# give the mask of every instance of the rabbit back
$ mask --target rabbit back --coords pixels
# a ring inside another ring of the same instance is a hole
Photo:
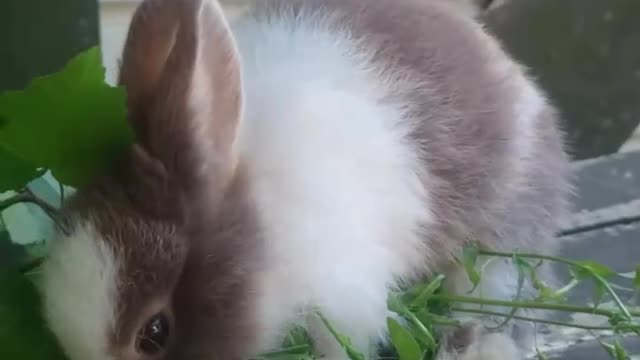
[[[231,26],[242,58],[243,87],[247,101],[239,139],[241,159],[248,165],[255,200],[266,240],[266,267],[259,277],[262,323],[266,330],[278,331],[280,322],[299,320],[288,310],[307,305],[317,306],[362,347],[386,326],[386,292],[404,280],[410,281],[447,267],[467,242],[493,248],[551,250],[558,217],[564,215],[570,187],[567,160],[555,110],[528,75],[473,18],[436,2],[331,0],[321,1],[263,1]]]

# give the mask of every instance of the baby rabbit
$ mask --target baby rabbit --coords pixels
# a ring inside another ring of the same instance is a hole
[[[441,0],[259,0],[230,25],[216,0],[145,0],[134,15],[124,50],[119,82],[128,92],[128,118],[136,134],[136,144],[99,179],[76,193],[63,210],[72,225],[70,234],[56,236],[44,268],[42,288],[47,322],[71,360],[195,359],[210,360],[245,360],[277,347],[291,326],[304,325],[312,335],[318,355],[330,360],[348,359],[315,314],[318,309],[361,350],[374,357],[373,347],[386,340],[387,292],[441,271],[447,275],[446,288],[464,295],[471,287],[456,258],[466,243],[490,249],[552,252],[559,220],[567,211],[572,182],[556,111],[528,75],[469,14]],[[470,320],[445,334],[439,358],[477,360],[520,359],[528,345],[511,326],[495,334],[476,324],[494,323],[495,318]],[[511,299],[517,292],[517,272],[508,261],[488,264],[476,292],[488,298]],[[527,283],[522,296],[533,292]]]

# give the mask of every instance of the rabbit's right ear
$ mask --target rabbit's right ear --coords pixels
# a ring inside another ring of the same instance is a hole
[[[144,0],[133,17],[124,50],[119,82],[127,90],[129,119],[135,130],[137,141],[150,156],[159,160],[166,168],[168,176],[179,182],[179,186],[194,193],[201,192],[201,188],[213,178],[222,185],[233,175],[237,157],[235,146],[237,129],[241,118],[242,98],[240,60],[234,39],[221,7],[217,0]]]
[[[125,44],[122,59],[118,83],[126,88],[129,105],[134,107],[141,106],[144,101],[149,101],[158,85],[167,63],[169,57],[175,45],[176,37],[180,23],[180,18],[177,5],[182,0],[159,0],[153,1],[145,0],[137,9],[132,18]]]

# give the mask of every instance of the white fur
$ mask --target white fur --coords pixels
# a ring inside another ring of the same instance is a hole
[[[102,241],[97,241],[97,233],[91,224],[87,222],[79,225],[74,233],[69,237],[57,238],[43,269],[42,285],[44,293],[44,306],[48,324],[65,346],[64,348],[70,358],[79,359],[109,360],[111,358],[107,355],[109,331],[114,325],[116,290],[116,278],[118,270],[118,263],[112,250]]]
[[[293,18],[267,24],[256,23],[252,19],[235,25],[235,30],[242,59],[246,109],[240,140],[241,159],[249,165],[250,175],[267,241],[267,262],[271,266],[260,276],[261,318],[266,344],[273,345],[287,325],[305,318],[294,311],[308,306],[319,307],[326,316],[360,348],[366,348],[371,340],[380,336],[386,327],[387,293],[397,277],[411,277],[421,267],[426,253],[421,228],[430,221],[428,194],[420,180],[425,170],[417,157],[417,150],[407,136],[411,130],[397,104],[382,105],[379,101],[393,84],[385,84],[376,69],[368,64],[368,54],[357,53],[347,34],[328,30],[327,19],[305,19],[305,26],[292,26]],[[343,358],[341,353],[330,355],[329,359]]]

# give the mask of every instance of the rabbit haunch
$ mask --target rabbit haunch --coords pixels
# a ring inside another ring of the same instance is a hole
[[[331,360],[346,359],[343,351],[308,310],[317,307],[362,350],[385,337],[387,292],[401,282],[416,280],[437,270],[452,274],[450,288],[465,292],[469,286],[452,261],[466,243],[476,242],[488,248],[552,251],[557,220],[566,213],[570,179],[555,111],[521,66],[510,59],[474,19],[438,1],[263,0],[228,27],[217,3],[211,0],[146,0],[133,19],[123,58],[121,81],[129,93],[129,116],[140,143],[109,175],[77,194],[66,209],[76,221],[75,233],[56,239],[44,273],[45,310],[49,324],[71,359],[146,359],[136,349],[136,334],[154,312],[166,311],[172,327],[164,358],[242,359],[275,347],[292,324],[307,325],[319,349]],[[484,275],[483,296],[510,299],[517,291],[510,268],[497,264]],[[494,359],[494,352],[475,343],[464,359]],[[513,344],[495,335],[487,344]]]

